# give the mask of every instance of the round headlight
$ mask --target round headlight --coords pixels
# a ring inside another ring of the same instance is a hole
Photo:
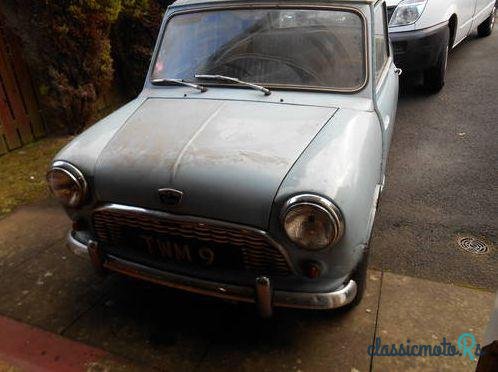
[[[64,205],[68,207],[78,207],[84,202],[86,195],[87,185],[83,175],[79,170],[70,164],[63,162],[56,162],[52,167],[47,174],[47,181],[52,194]]]
[[[319,250],[327,248],[333,245],[342,237],[344,229],[344,222],[342,216],[338,208],[331,202],[321,197],[314,195],[300,195],[289,200],[284,208],[282,216],[282,223],[285,231],[290,240],[303,249],[312,250]]]

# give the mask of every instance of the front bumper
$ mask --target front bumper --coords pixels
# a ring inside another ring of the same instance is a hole
[[[448,26],[446,22],[432,27],[420,30],[401,32],[396,32],[390,31],[389,34],[394,50],[394,59],[396,66],[400,68],[404,71],[422,71],[427,69],[436,65],[443,49],[448,45]]]
[[[163,271],[145,266],[113,256],[102,254],[95,243],[84,244],[75,238],[72,232],[68,233],[67,244],[69,249],[78,256],[89,257],[98,270],[105,269],[150,282],[203,295],[242,302],[256,303],[260,312],[263,316],[270,316],[272,306],[308,309],[332,309],[344,306],[352,302],[357,292],[357,284],[352,280],[342,287],[334,291],[314,293],[306,292],[295,292],[276,290],[272,290],[270,279],[262,276],[255,278],[255,287],[250,287],[214,282]]]

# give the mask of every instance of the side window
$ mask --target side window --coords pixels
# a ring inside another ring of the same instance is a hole
[[[376,61],[376,69],[375,74],[376,80],[377,82],[388,59],[389,55],[389,47],[387,25],[387,21],[386,6],[384,1],[375,8],[374,13],[375,21],[374,30],[375,53]]]

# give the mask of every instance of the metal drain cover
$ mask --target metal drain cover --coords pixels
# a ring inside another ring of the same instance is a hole
[[[487,244],[483,241],[474,237],[470,237],[469,236],[465,237],[462,237],[458,238],[458,243],[459,247],[468,252],[474,254],[484,254],[488,252],[489,248]]]

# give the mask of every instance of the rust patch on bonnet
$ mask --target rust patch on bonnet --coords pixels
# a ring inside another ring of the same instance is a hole
[[[271,165],[277,167],[287,166],[289,163],[288,159],[279,156],[251,151],[242,150],[236,151],[218,152],[206,150],[195,151],[188,154],[184,157],[188,161],[204,161],[204,163],[218,164],[222,162],[233,164],[236,163],[242,163],[246,162],[259,165]]]

